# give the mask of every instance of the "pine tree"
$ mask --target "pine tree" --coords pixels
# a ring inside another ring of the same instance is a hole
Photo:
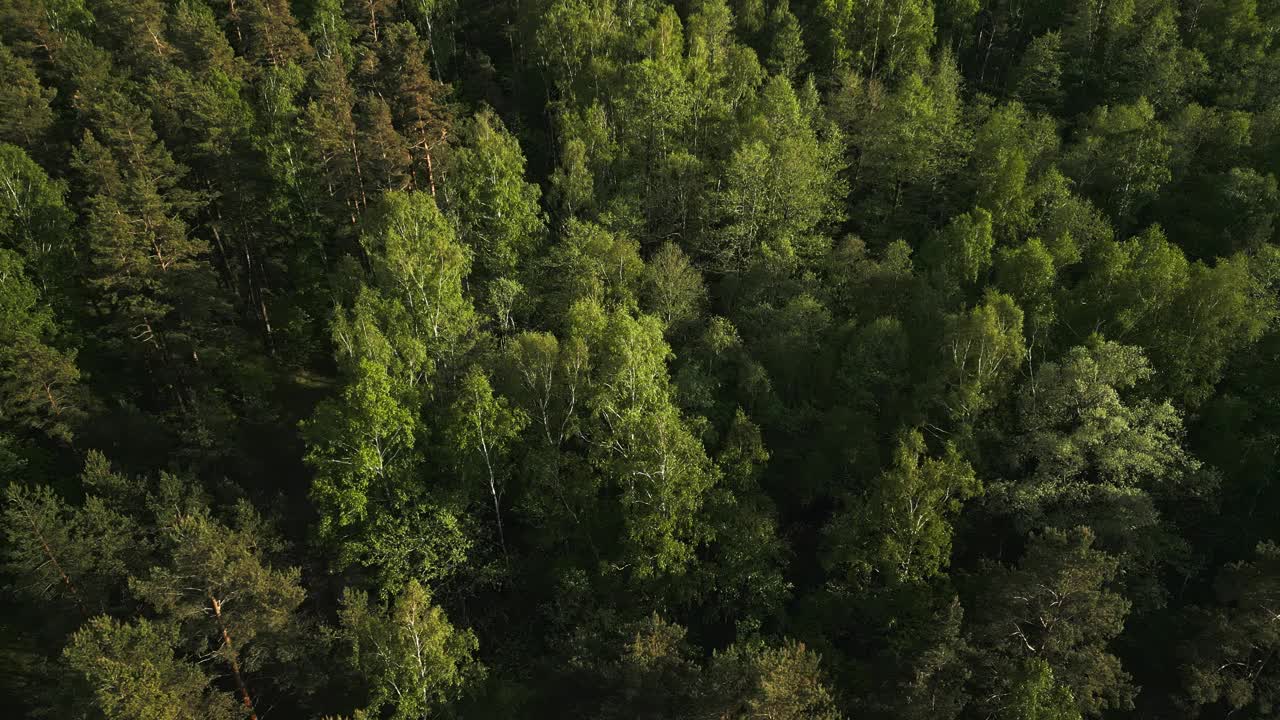
[[[130,590],[153,607],[160,617],[180,629],[182,643],[192,645],[198,657],[212,657],[230,672],[239,700],[251,718],[258,717],[249,676],[288,628],[304,598],[297,569],[277,570],[267,563],[273,544],[270,532],[248,506],[240,506],[236,526],[225,526],[202,511],[181,511],[164,519],[159,534],[160,548],[167,562],[151,569],[145,577],[130,580]]]
[[[356,98],[345,68],[338,58],[318,62],[313,77],[313,96],[306,110],[307,132],[316,165],[320,167],[327,185],[328,194],[344,208],[350,223],[356,224],[369,201],[369,191],[366,187],[361,159],[361,146],[357,139],[357,129],[353,113]]]
[[[107,616],[98,616],[73,636],[64,654],[71,667],[84,678],[92,689],[96,707],[109,719],[150,718],[157,720],[229,720],[239,716],[232,698],[214,687],[212,680],[197,664],[175,656],[181,641],[176,626],[140,619],[131,624],[119,622]]]
[[[447,105],[448,87],[434,79],[430,73],[426,49],[413,26],[402,22],[386,27],[386,36],[379,47],[380,66],[378,79],[384,94],[389,100],[397,129],[409,142],[413,160],[412,173],[415,188],[436,195],[442,174],[438,159],[449,137],[453,117]]]
[[[55,95],[55,91],[44,87],[29,60],[16,54],[5,45],[0,45],[0,143],[10,143],[32,149],[38,149],[48,140],[47,135],[54,122],[54,115],[50,105]]]

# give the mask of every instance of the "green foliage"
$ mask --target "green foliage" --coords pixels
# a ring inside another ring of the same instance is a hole
[[[1181,444],[1182,422],[1179,412],[1167,402],[1157,403],[1142,398],[1126,403],[1124,394],[1152,373],[1140,350],[1094,337],[1087,346],[1072,348],[1059,363],[1042,363],[1019,392],[1017,427],[1023,431],[1011,443],[1015,461],[1031,470],[1015,484],[1008,486],[1010,510],[1032,528],[1050,518],[1052,524],[1068,527],[1084,523],[1092,524],[1103,537],[1118,538],[1154,521],[1151,508],[1142,509],[1144,494],[1179,494],[1194,477],[1200,463],[1186,454]]]
[[[0,249],[0,360],[4,366],[0,373],[0,408],[4,419],[14,426],[33,429],[63,441],[71,440],[74,425],[83,417],[85,400],[78,384],[80,373],[76,366],[74,353],[64,352],[48,344],[55,331],[52,315],[47,306],[42,306],[36,287],[26,276],[21,258],[12,251]]]
[[[64,205],[65,184],[52,180],[20,147],[0,144],[0,186],[5,190],[0,196],[0,241],[5,249],[18,253],[42,292],[48,295],[51,303],[60,300],[59,291],[65,292],[70,283],[75,239],[72,228],[74,214]]]
[[[132,624],[118,622],[106,616],[98,616],[73,635],[64,655],[72,668],[84,678],[93,690],[95,704],[105,717],[113,719],[142,718],[149,720],[229,720],[238,716],[235,704],[229,693],[222,692],[213,687],[211,679],[194,664],[174,656],[179,639],[176,627],[140,619]]]
[[[578,299],[589,299],[611,307],[634,308],[638,301],[639,284],[645,268],[636,241],[622,234],[610,231],[596,224],[571,220],[564,229],[560,242],[550,250],[543,264],[544,280],[556,278],[548,294],[555,314],[565,317]]]
[[[1010,695],[997,716],[1013,720],[1077,720],[1081,717],[1070,688],[1055,682],[1053,670],[1045,660],[1034,658],[1027,662],[1024,669],[1013,682]]]
[[[6,46],[0,46],[0,94],[0,142],[39,148],[55,119],[50,105],[56,91],[43,87],[31,62],[15,54]]]
[[[104,609],[111,599],[112,593],[136,563],[130,556],[136,557],[146,550],[140,546],[139,529],[127,518],[98,499],[90,499],[83,507],[71,507],[48,486],[25,487],[14,483],[6,489],[4,513],[7,544],[5,562],[6,570],[13,579],[13,590],[36,601],[71,607],[79,616]]]
[[[1280,509],[1280,334],[1275,326],[1280,275],[1280,19],[1275,2],[1138,0],[362,0],[8,0],[0,3],[0,494],[0,693],[13,717],[294,718],[902,718],[906,720],[1267,717],[1275,714],[1277,568],[1273,521]]]
[[[1092,113],[1077,143],[1067,151],[1063,161],[1067,171],[1094,199],[1107,207],[1123,223],[1130,223],[1170,179],[1169,160],[1171,150],[1167,140],[1167,131],[1155,116],[1155,110],[1145,98],[1131,104],[1100,107]]]
[[[253,676],[245,677],[277,657],[296,620],[295,614],[305,597],[297,567],[279,571],[268,564],[274,541],[269,529],[249,506],[241,505],[234,526],[226,526],[202,512],[179,512],[165,523],[157,540],[167,563],[152,568],[144,577],[129,579],[130,592],[151,606],[160,618],[180,628],[184,646],[197,657],[215,661],[232,675],[240,702],[251,715],[260,699],[252,688]]]
[[[352,666],[369,687],[369,697],[362,711],[375,717],[386,708],[392,709],[389,717],[404,720],[432,717],[440,705],[457,698],[461,691],[482,677],[484,670],[472,657],[476,647],[475,636],[469,631],[455,629],[441,609],[433,604],[431,596],[416,580],[410,580],[387,608],[371,607],[367,594],[349,589],[343,595],[340,617],[343,639],[350,645]]]
[[[826,720],[837,720],[841,717],[819,666],[819,657],[802,644],[788,639],[773,647],[760,642],[737,643],[716,654],[702,667],[692,658],[685,628],[653,615],[634,623],[628,636],[620,639],[621,652],[609,660],[603,672],[609,691],[597,716],[611,718],[686,718],[709,717],[732,719],[759,717]]]
[[[1269,541],[1258,545],[1251,560],[1231,564],[1222,570],[1215,584],[1217,604],[1194,612],[1201,631],[1185,641],[1182,670],[1185,677],[1187,701],[1193,708],[1219,702],[1237,711],[1243,710],[1264,712],[1275,703],[1275,670],[1269,666],[1268,659],[1280,642],[1275,626],[1274,601],[1280,591],[1276,566],[1280,559],[1280,547]]]
[[[735,645],[713,657],[708,670],[711,702],[718,712],[715,717],[730,718],[768,717],[789,720],[837,720],[841,717],[830,689],[826,686],[819,666],[820,657],[800,643],[788,640],[778,647],[762,647],[756,644],[744,646]]]
[[[677,245],[669,243],[663,245],[646,264],[644,275],[646,309],[661,318],[669,328],[698,318],[706,299],[707,291],[701,274],[690,263],[688,259]]]
[[[542,244],[543,224],[538,206],[540,194],[538,187],[525,181],[525,160],[517,140],[507,132],[499,118],[490,112],[482,112],[461,128],[464,145],[453,151],[450,172],[452,176],[448,192],[450,211],[459,218],[458,239],[470,248],[476,260],[476,273],[489,277],[511,277]]]
[[[1062,78],[1063,74],[1063,61],[1062,40],[1060,32],[1048,32],[1032,40],[1027,47],[1015,72],[1015,96],[1027,106],[1041,111],[1053,113],[1059,109],[1063,100]]]
[[[530,418],[517,408],[512,408],[506,398],[495,396],[485,371],[473,366],[461,380],[457,399],[452,409],[450,426],[452,443],[461,455],[481,459],[493,503],[500,541],[505,554],[506,543],[502,520],[501,500],[505,479],[508,473],[506,462],[511,444],[528,424]]]
[[[381,202],[371,213],[362,236],[362,244],[370,259],[372,285],[394,304],[395,317],[387,320],[405,328],[391,326],[397,335],[403,333],[424,346],[427,358],[433,362],[448,361],[463,351],[474,322],[474,311],[461,286],[471,268],[471,254],[457,242],[453,231],[431,197],[424,193],[389,193],[383,195]]]
[[[642,578],[661,573],[682,573],[694,557],[694,550],[705,540],[709,530],[698,514],[719,473],[673,400],[666,365],[669,350],[660,320],[651,316],[635,317],[624,311],[606,312],[590,302],[579,302],[571,311],[571,336],[581,338],[591,350],[593,373],[585,404],[592,417],[592,427],[584,432],[592,445],[591,462],[605,481],[618,492],[624,521],[625,560],[620,564]]]
[[[890,89],[853,75],[844,75],[838,96],[833,101],[833,111],[856,153],[853,175],[858,221],[867,234],[885,235],[902,227],[917,227],[928,213],[925,197],[935,194],[962,162],[969,139],[962,121],[961,78],[951,55],[944,54],[929,68],[914,71]]]
[[[468,545],[455,515],[446,505],[430,499],[429,489],[416,482],[414,472],[421,464],[414,451],[420,422],[412,411],[394,399],[394,386],[386,368],[369,359],[361,359],[341,397],[321,404],[314,417],[302,426],[308,445],[307,462],[317,469],[311,495],[321,510],[320,534],[339,543],[341,564],[359,563],[376,569],[385,588],[397,588],[412,578],[433,579],[447,576],[465,559]]]
[[[942,373],[947,389],[942,399],[948,414],[958,419],[968,418],[994,404],[1004,385],[1025,360],[1026,350],[1022,333],[1024,314],[1009,296],[993,290],[988,290],[981,304],[968,311],[947,316],[941,347],[942,357]]]
[[[1009,294],[1024,311],[1026,319],[1025,335],[1033,348],[1037,338],[1043,337],[1055,321],[1057,314],[1054,292],[1057,279],[1058,261],[1039,238],[1031,238],[1018,247],[1001,248],[998,252],[995,263],[996,285]]]
[[[981,492],[981,484],[954,446],[949,446],[943,459],[921,458],[925,451],[923,436],[917,430],[903,435],[893,456],[892,464],[875,482],[864,497],[852,500],[850,509],[835,519],[829,531],[832,541],[831,564],[846,570],[850,581],[857,585],[876,577],[885,583],[925,581],[944,571],[950,561],[952,529],[951,524],[965,501]]]
[[[825,0],[818,4],[818,13],[831,37],[827,39],[831,60],[837,68],[850,67],[871,77],[895,78],[921,69],[928,61],[928,49],[934,42],[934,8],[932,3],[915,0]]]
[[[829,249],[814,233],[841,217],[835,201],[844,191],[837,175],[842,168],[837,149],[841,141],[837,134],[820,137],[787,79],[776,75],[764,85],[750,127],[754,131],[734,150],[727,167],[725,187],[716,202],[717,214],[726,219],[709,253],[717,270],[741,272],[764,258],[779,258],[786,263],[792,255],[811,264]]]
[[[992,234],[992,215],[987,211],[979,207],[974,211],[956,217],[927,244],[921,256],[926,265],[938,272],[944,282],[958,286],[972,286],[988,270],[991,264],[994,241]]]
[[[1209,267],[1201,263],[1190,264],[1178,247],[1169,242],[1157,226],[1132,239],[1099,246],[1087,261],[1093,272],[1076,290],[1080,310],[1072,322],[1078,325],[1086,323],[1119,340],[1142,342],[1163,374],[1163,383],[1171,394],[1193,404],[1204,398],[1220,375],[1223,351],[1253,342],[1276,310],[1266,291],[1271,265],[1269,249],[1250,261],[1240,254]],[[1165,328],[1175,319],[1186,331],[1166,332]]]
[[[985,584],[974,599],[971,638],[991,649],[983,660],[993,673],[982,681],[1013,686],[1013,698],[1042,705],[1047,701],[1037,699],[1035,684],[1059,683],[1063,690],[1049,690],[1048,707],[1017,707],[1013,710],[1073,714],[1058,703],[1073,696],[1077,713],[1093,716],[1109,708],[1123,709],[1131,705],[1134,692],[1129,676],[1121,669],[1119,659],[1108,651],[1108,642],[1120,633],[1130,603],[1110,588],[1117,576],[1117,559],[1093,548],[1094,534],[1083,528],[1070,531],[1050,530],[1032,537],[1024,556],[1016,568],[988,568],[983,574]],[[1036,660],[1050,671],[1036,670]]]
[[[1016,238],[1034,227],[1036,205],[1048,188],[1048,165],[1059,147],[1056,129],[1050,117],[1030,115],[1020,104],[1012,103],[994,108],[975,134],[971,164],[974,189],[979,207],[991,213],[994,226],[1001,238]]]

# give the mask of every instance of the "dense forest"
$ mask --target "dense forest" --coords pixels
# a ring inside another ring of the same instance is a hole
[[[1280,0],[0,0],[0,696],[6,717],[133,720],[527,718],[623,720],[1019,720],[1280,718]]]

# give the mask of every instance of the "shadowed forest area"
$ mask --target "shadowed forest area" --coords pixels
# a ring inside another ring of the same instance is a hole
[[[7,716],[72,720],[422,720],[427,718],[645,720],[1248,720],[1280,717],[1280,0],[0,0],[0,696]]]

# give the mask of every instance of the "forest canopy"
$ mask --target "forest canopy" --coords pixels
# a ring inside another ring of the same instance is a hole
[[[12,717],[100,720],[424,720],[428,718],[588,718],[602,720],[1038,720],[1275,718],[1280,706],[1280,0],[0,0],[0,692]]]

